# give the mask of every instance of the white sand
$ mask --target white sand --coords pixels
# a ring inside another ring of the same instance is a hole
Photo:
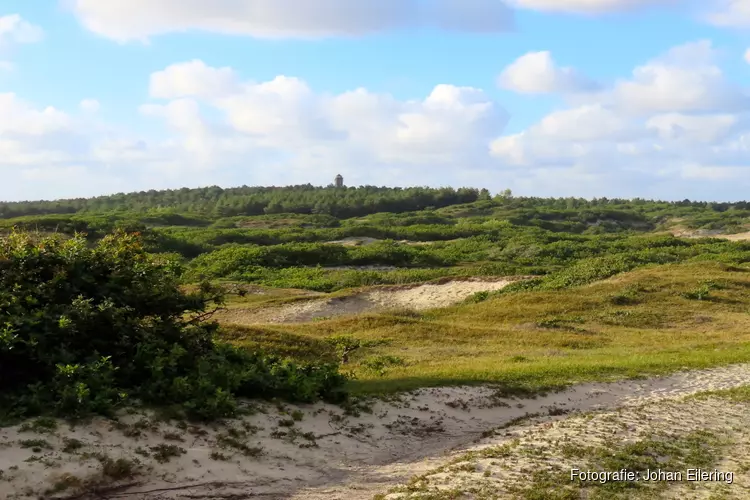
[[[545,471],[561,474],[566,480],[555,489],[574,486],[569,481],[571,469],[600,471],[601,467],[584,454],[570,456],[570,449],[579,450],[586,447],[596,447],[611,452],[655,436],[671,444],[692,432],[708,432],[728,442],[716,465],[706,469],[734,473],[730,485],[724,480],[708,482],[659,485],[667,489],[659,497],[643,492],[638,496],[634,490],[629,498],[719,499],[742,499],[750,497],[750,478],[745,472],[750,460],[750,404],[732,402],[719,397],[697,400],[664,400],[641,405],[629,405],[616,410],[590,413],[552,420],[538,419],[517,427],[498,431],[495,436],[485,439],[471,450],[454,453],[450,459],[420,473],[422,493],[449,490],[467,491],[471,488],[484,488],[500,498],[519,498],[517,490],[531,487],[534,472]],[[390,493],[387,500],[422,498],[419,493]],[[484,452],[491,456],[478,455],[479,450]],[[323,498],[323,496],[308,496],[305,498]]]
[[[674,228],[670,231],[675,237],[690,238],[692,239],[697,238],[711,238],[724,239],[732,241],[739,241],[750,240],[750,232],[745,232],[730,234],[725,234],[720,230],[708,230],[702,229],[695,230],[683,228]]]
[[[473,294],[483,291],[495,291],[503,288],[515,280],[502,279],[497,281],[477,280],[458,280],[440,284],[426,284],[415,287],[398,290],[390,290],[382,291],[376,290],[363,294],[367,299],[385,308],[405,308],[417,311],[435,308],[447,307],[463,301]]]
[[[327,244],[335,244],[347,246],[364,246],[373,244],[385,240],[369,237],[347,237],[347,238],[325,242]],[[420,246],[436,244],[440,241],[423,241],[401,240],[396,240],[396,243],[407,245]],[[449,240],[441,240],[445,242],[452,242],[459,241],[461,238]]]
[[[375,287],[342,297],[302,301],[259,310],[246,310],[235,308],[217,315],[218,319],[225,323],[249,324],[258,323],[292,323],[310,321],[317,318],[328,318],[394,309],[405,309],[416,311],[446,307],[459,303],[477,292],[498,290],[521,278],[487,279],[476,278],[456,280],[439,284],[403,285],[395,286]]]
[[[103,453],[112,458],[138,459],[143,467],[125,489],[107,494],[105,498],[149,499],[246,498],[257,496],[271,498],[368,500],[419,472],[431,470],[451,458],[451,453],[472,448],[482,433],[525,415],[559,409],[571,412],[636,407],[675,399],[700,391],[730,388],[750,383],[750,365],[738,365],[701,371],[685,372],[658,379],[580,385],[560,393],[525,400],[496,398],[492,388],[453,388],[425,389],[402,396],[399,401],[374,403],[372,414],[364,413],[358,418],[344,416],[340,408],[322,404],[300,407],[286,406],[286,415],[270,404],[259,405],[265,412],[219,425],[182,429],[175,423],[154,422],[137,437],[128,437],[110,421],[99,419],[71,430],[64,423],[51,435],[20,431],[18,426],[0,429],[0,499],[35,499],[65,472],[85,481],[101,476],[101,465],[91,454]],[[676,425],[701,427],[720,417],[723,408],[695,405],[693,414],[684,406],[669,413],[657,411],[663,421]],[[262,455],[250,458],[216,442],[232,428],[239,430],[239,441],[249,446],[262,448]],[[136,452],[163,444],[177,444],[186,452],[164,464]],[[610,432],[611,428],[581,420],[574,426],[579,437]],[[54,449],[35,451],[21,447],[20,440],[45,438]],[[304,416],[292,426],[298,434],[293,439],[287,434],[290,428],[278,424],[296,409]],[[750,417],[746,411],[740,423],[734,407],[723,413],[731,426],[746,425]],[[71,454],[62,451],[65,437],[79,439],[85,446]],[[120,420],[130,425],[149,416],[135,413]],[[652,422],[641,415],[627,421],[648,428]],[[557,429],[536,439],[550,439],[563,431]],[[211,452],[224,453],[226,460],[211,459]],[[169,440],[168,433],[179,434],[184,441]],[[564,418],[547,416],[541,422]],[[120,484],[109,480],[109,487]]]
[[[382,240],[370,237],[349,237],[339,240],[329,241],[325,244],[335,244],[347,246],[354,246],[369,245],[380,241]]]

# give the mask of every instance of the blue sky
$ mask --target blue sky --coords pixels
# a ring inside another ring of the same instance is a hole
[[[207,185],[326,183],[340,171],[350,184],[407,185],[467,185],[541,196],[636,196],[669,199],[744,199],[750,182],[750,123],[747,119],[750,31],[750,0],[692,2],[672,0],[508,0],[357,0],[300,0],[229,0],[210,2],[167,0],[5,0],[0,8],[0,167],[4,172],[0,199],[12,200],[85,196],[125,191]]]

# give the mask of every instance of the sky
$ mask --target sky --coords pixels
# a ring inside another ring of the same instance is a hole
[[[339,172],[347,185],[476,187],[528,196],[646,198],[650,199],[732,201],[750,199],[750,0],[34,0],[1,0],[0,5],[0,201],[72,198],[155,189],[209,186],[329,184]]]

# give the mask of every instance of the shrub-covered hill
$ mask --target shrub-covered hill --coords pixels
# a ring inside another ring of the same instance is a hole
[[[302,401],[344,398],[344,380],[335,364],[298,364],[242,350],[216,340],[218,325],[210,320],[211,304],[221,304],[221,292],[205,282],[192,293],[179,289],[180,265],[146,253],[137,234],[114,233],[91,245],[83,238],[40,237],[21,232],[14,232],[0,239],[0,419],[17,418],[42,413],[77,415],[91,412],[108,413],[122,403],[177,405],[192,417],[207,419],[233,415],[237,410],[236,397],[278,397]]]
[[[282,188],[188,189],[125,194],[81,200],[0,204],[0,232],[8,233],[12,228],[71,236],[82,231],[92,243],[117,230],[142,232],[146,251],[180,259],[190,271],[183,277],[192,282],[208,279],[232,280],[273,287],[288,287],[327,291],[366,285],[410,283],[448,276],[550,275],[586,260],[618,255],[622,257],[648,249],[658,263],[707,258],[733,262],[748,249],[744,243],[704,239],[684,240],[670,236],[668,232],[737,232],[750,230],[750,212],[746,203],[670,202],[641,200],[513,197],[508,191],[492,197],[486,190],[409,188],[317,188],[309,185]],[[340,244],[357,238],[365,244]],[[240,207],[235,211],[225,211],[224,206]]]
[[[744,226],[750,213],[750,203],[743,201],[727,203],[691,201],[670,202],[646,200],[514,197],[508,190],[493,197],[486,189],[464,188],[394,188],[367,186],[339,188],[303,185],[284,187],[243,187],[227,189],[216,187],[141,192],[68,200],[13,202],[0,202],[0,228],[22,226],[27,228],[68,233],[79,231],[101,236],[115,229],[180,228],[187,230],[217,230],[240,229],[253,233],[246,238],[257,244],[276,244],[299,238],[308,241],[322,241],[331,237],[362,236],[416,239],[407,234],[412,233],[419,240],[448,238],[452,226],[503,220],[515,226],[533,226],[557,232],[582,233],[608,233],[626,230],[649,231],[675,222],[689,228],[738,230]],[[287,229],[283,235],[268,234],[268,229]],[[461,228],[460,235],[476,234],[476,229]],[[432,228],[427,230],[408,230],[419,227]]]
[[[223,300],[215,282],[227,280],[279,288],[297,288],[327,292],[368,285],[414,283],[446,277],[532,275],[537,277],[508,287],[501,292],[474,297],[474,302],[498,304],[502,297],[529,293],[570,293],[566,290],[641,268],[684,263],[686,269],[698,269],[706,261],[736,266],[750,262],[750,242],[706,238],[682,239],[669,234],[677,229],[736,232],[750,229],[748,203],[669,202],[638,200],[517,198],[506,192],[493,197],[487,191],[474,189],[322,188],[298,186],[286,188],[252,188],[157,191],[80,200],[0,204],[0,408],[6,418],[47,412],[71,414],[108,411],[126,402],[177,404],[194,417],[208,418],[235,413],[237,396],[259,397],[276,396],[305,401],[343,398],[345,379],[329,356],[290,362],[216,341],[219,326],[211,321],[210,309]],[[184,283],[201,284],[185,292]]]

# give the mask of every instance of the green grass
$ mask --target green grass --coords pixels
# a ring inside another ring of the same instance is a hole
[[[711,262],[655,266],[624,273],[603,281],[569,289],[502,294],[484,301],[416,314],[371,314],[290,325],[258,326],[228,337],[234,344],[272,349],[283,344],[285,354],[316,352],[316,356],[331,356],[325,340],[345,334],[364,346],[351,352],[342,368],[357,375],[350,387],[358,394],[391,393],[423,387],[465,384],[497,384],[509,392],[543,391],[563,387],[571,383],[663,374],[686,368],[699,368],[750,361],[750,274],[744,269]],[[710,287],[710,300],[692,300],[684,295],[709,282],[722,284]],[[385,370],[379,361],[392,360]]]
[[[700,399],[705,399],[715,397],[723,398],[733,402],[742,403],[746,403],[750,402],[750,384],[725,390],[709,391],[705,391],[691,396],[691,398]]]

